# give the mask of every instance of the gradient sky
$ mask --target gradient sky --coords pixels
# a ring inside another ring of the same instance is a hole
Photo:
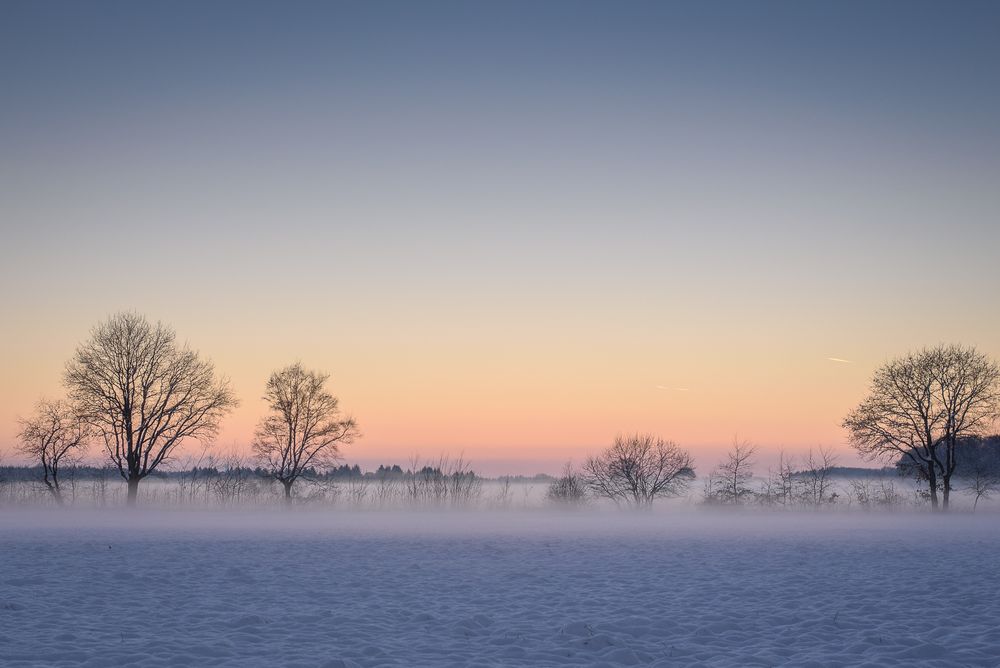
[[[332,373],[331,387],[366,435],[346,452],[349,461],[376,462],[460,452],[489,472],[555,470],[565,458],[583,459],[623,431],[654,431],[693,449],[700,470],[710,470],[734,434],[757,442],[765,453],[833,444],[852,462],[839,421],[863,395],[873,369],[887,359],[919,346],[960,341],[1000,358],[1000,3],[918,2],[454,2],[4,2],[0,5],[0,446],[13,443],[17,420],[41,395],[58,396],[62,366],[92,326],[116,310],[133,309],[168,323],[231,378],[244,403],[225,423],[220,446],[248,443],[268,372],[295,360]]]

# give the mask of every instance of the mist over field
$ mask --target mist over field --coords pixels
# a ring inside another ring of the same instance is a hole
[[[477,478],[472,489],[461,489],[459,494],[415,488],[398,479],[304,480],[293,505],[293,511],[319,515],[350,511],[385,512],[394,511],[422,513],[445,510],[458,512],[563,511],[569,514],[588,511],[607,512],[623,509],[611,501],[591,494],[572,502],[550,496],[555,478],[500,478]],[[817,505],[800,496],[783,502],[760,493],[768,484],[767,477],[752,478],[745,484],[759,496],[736,505],[721,504],[706,496],[707,478],[698,478],[678,496],[661,498],[647,511],[656,513],[698,509],[748,513],[792,512],[810,510],[829,513],[924,510],[927,494],[916,481],[900,476],[891,470],[858,470],[853,476],[830,476],[823,502]],[[190,474],[169,478],[153,478],[146,483],[140,496],[141,508],[168,512],[186,510],[227,511],[239,516],[256,509],[275,511],[285,506],[278,486],[265,478],[244,479],[242,489],[234,490],[231,478],[203,473]],[[71,509],[119,511],[125,505],[126,489],[121,478],[110,472],[97,479],[81,475],[64,483],[65,502]],[[0,482],[0,510],[58,508],[43,484],[33,479]],[[1000,496],[990,494],[977,501],[968,481],[962,480],[954,505],[957,512],[989,512],[1000,507]]]

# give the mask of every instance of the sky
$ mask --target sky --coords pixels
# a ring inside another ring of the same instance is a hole
[[[295,361],[331,373],[330,387],[365,435],[344,451],[348,461],[366,464],[462,454],[488,473],[552,471],[597,452],[619,433],[651,431],[691,449],[699,470],[710,470],[735,436],[758,443],[762,459],[826,444],[856,464],[839,422],[863,397],[872,372],[887,359],[929,344],[960,342],[1000,358],[1000,38],[1000,4],[985,2],[232,2],[63,2],[3,0],[0,10],[0,446],[13,446],[18,421],[40,396],[60,396],[62,368],[92,327],[116,311],[134,310],[168,324],[230,379],[243,403],[224,423],[216,448],[245,448],[265,408],[260,398],[269,372]]]

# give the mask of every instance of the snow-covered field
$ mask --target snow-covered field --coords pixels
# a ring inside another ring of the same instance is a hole
[[[694,510],[636,515],[608,512],[413,513],[304,511],[88,511],[16,510],[0,512],[0,664],[7,666],[222,665],[239,666],[558,666],[567,665],[870,666],[999,666],[1000,657],[1000,516],[994,512],[943,517],[920,513],[728,513]]]

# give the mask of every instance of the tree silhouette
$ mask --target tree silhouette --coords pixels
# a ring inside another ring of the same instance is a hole
[[[951,480],[957,464],[956,447],[960,439],[984,434],[996,420],[1000,409],[1000,366],[973,348],[954,345],[941,345],[912,353],[885,364],[875,372],[868,397],[844,419],[843,425],[849,432],[852,446],[866,458],[889,460],[904,456],[919,479],[926,481],[933,509],[939,507],[939,490],[943,492],[941,499],[943,508],[947,509],[952,488]]]
[[[612,500],[616,503],[638,508],[651,506],[655,498],[675,496],[684,492],[693,476],[693,459],[687,451],[683,450],[674,442],[666,441],[651,434],[636,434],[629,436],[617,436],[611,447],[598,456],[589,458],[584,465],[584,477],[588,486],[595,494]]]
[[[727,452],[726,459],[720,463],[710,477],[709,482],[710,487],[706,494],[709,500],[732,505],[742,505],[746,500],[754,498],[754,493],[749,484],[753,477],[752,469],[756,448],[751,442],[734,439],[731,449]]]
[[[34,414],[29,418],[19,420],[20,428],[18,435],[19,445],[18,450],[40,464],[42,468],[42,480],[58,505],[64,505],[59,479],[60,467],[65,461],[69,461],[86,449],[88,440],[92,435],[90,426],[70,405],[63,401],[40,400]]]
[[[291,502],[293,485],[307,470],[332,467],[340,458],[340,445],[351,443],[359,434],[355,421],[351,417],[341,418],[338,399],[324,389],[329,374],[306,370],[298,363],[272,373],[268,381],[264,398],[270,409],[271,414],[261,419],[256,431],[253,448],[265,470],[283,485],[286,504]]]
[[[135,505],[140,481],[168,459],[175,448],[188,438],[207,440],[215,436],[220,420],[238,404],[227,380],[216,378],[213,364],[185,346],[177,345],[175,331],[160,323],[152,324],[142,316],[129,311],[113,316],[93,329],[89,340],[80,346],[66,367],[65,381],[76,409],[85,421],[95,429],[111,460],[127,483],[127,505]]]

